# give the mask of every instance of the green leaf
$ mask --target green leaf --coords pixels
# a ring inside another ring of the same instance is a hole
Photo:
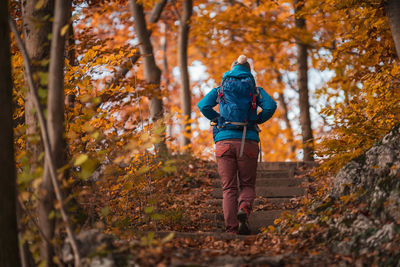
[[[74,164],[75,166],[79,166],[81,165],[88,160],[88,155],[86,154],[83,154],[79,155],[76,159]]]
[[[54,210],[53,210],[49,213],[48,217],[50,220],[56,217],[56,214]]]
[[[162,168],[163,171],[167,173],[169,173],[176,172],[177,170],[176,166],[166,166]]]
[[[96,131],[91,135],[96,141],[97,139],[100,135],[98,131]]]
[[[81,165],[81,171],[79,175],[81,179],[85,180],[89,178],[90,178],[91,174],[92,175],[98,164],[98,161],[94,160],[88,159]]]
[[[149,171],[150,169],[150,167],[146,166],[141,167],[137,172],[137,175],[140,175],[145,173]]]
[[[38,91],[38,95],[40,99],[45,99],[47,96],[47,90],[43,89],[44,88],[39,88]]]
[[[165,216],[161,214],[157,213],[156,214],[152,214],[151,217],[151,219],[155,221],[159,221],[165,218]]]
[[[103,207],[101,210],[101,212],[102,216],[106,217],[110,212],[110,208],[107,206],[108,207]]]
[[[40,84],[43,86],[47,86],[48,84],[48,72],[38,72],[39,80],[40,80]]]
[[[146,214],[149,214],[153,212],[154,211],[154,207],[153,206],[149,206],[145,208],[144,211]]]
[[[43,59],[40,64],[42,67],[47,67],[50,61],[50,59]]]

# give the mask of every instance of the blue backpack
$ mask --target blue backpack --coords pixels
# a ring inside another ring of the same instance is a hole
[[[218,129],[242,130],[246,125],[246,128],[255,128],[257,117],[257,110],[256,99],[259,94],[258,88],[257,89],[253,78],[249,75],[243,75],[239,76],[225,76],[218,90],[218,97],[217,101],[219,104],[219,110],[221,117],[218,123]]]
[[[256,97],[260,94],[258,89],[256,87],[255,82],[252,76],[245,74],[237,76],[231,76],[227,75],[223,80],[221,85],[218,90],[218,96],[217,101],[219,104],[220,117],[216,126],[220,130],[226,129],[235,130],[243,130],[239,157],[242,157],[243,153],[247,130],[248,128],[260,131],[256,123],[257,117],[257,110]]]

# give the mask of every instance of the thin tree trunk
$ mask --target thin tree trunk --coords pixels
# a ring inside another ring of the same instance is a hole
[[[282,115],[285,122],[288,136],[288,142],[290,146],[290,151],[292,154],[295,153],[296,149],[296,147],[294,143],[294,137],[293,130],[291,126],[290,121],[288,117],[288,109],[287,104],[284,97],[284,93],[280,91],[279,96],[279,102],[280,102],[283,109],[283,113]]]
[[[288,136],[288,142],[290,145],[290,151],[292,154],[296,151],[296,147],[294,143],[294,136],[292,127],[289,118],[288,113],[289,113],[286,101],[285,100],[283,89],[279,94],[279,101],[283,109],[283,113],[282,115],[285,122]],[[280,72],[276,69],[274,67],[274,70],[277,76],[277,83],[282,85],[283,81],[282,76]],[[271,58],[272,63],[274,60],[274,58]]]
[[[387,0],[386,3],[385,7],[386,11],[386,14],[388,18],[389,24],[392,34],[392,35],[395,45],[398,58],[400,58],[400,1],[396,0]]]
[[[181,146],[186,147],[190,144],[191,126],[190,120],[191,118],[191,96],[190,83],[188,69],[188,58],[187,54],[189,33],[190,27],[190,20],[192,13],[192,0],[183,0],[183,12],[181,18],[179,27],[178,48],[178,60],[180,73],[181,85],[181,106],[183,118],[182,128],[182,133]]]
[[[61,32],[62,28],[68,24],[70,9],[70,0],[56,0],[55,5],[54,18],[52,34],[50,59],[48,92],[47,109],[47,125],[51,149],[55,164],[57,169],[63,166],[66,161],[66,144],[63,137],[64,131],[64,103],[65,99],[64,92],[64,56],[67,32]],[[49,163],[47,159],[45,162],[45,170],[41,187],[41,192],[38,210],[38,216],[39,224],[42,226],[47,239],[51,241],[54,237],[54,229],[55,223],[54,218],[49,219],[49,215],[54,209],[54,199],[55,199],[49,167]],[[47,242],[43,241],[42,246],[43,256],[48,266],[53,265],[53,247]]]
[[[0,6],[0,124],[2,128],[0,132],[0,167],[1,171],[0,180],[1,184],[0,189],[0,266],[9,267],[16,267],[20,266],[17,225],[16,194],[17,190],[16,183],[16,172],[14,158],[14,153],[12,109],[12,92],[11,69],[10,40],[10,36],[8,22],[8,1],[1,1]]]
[[[163,119],[163,107],[162,98],[160,90],[161,71],[156,64],[152,46],[150,38],[150,34],[147,28],[142,4],[137,4],[136,0],[130,0],[131,6],[134,19],[134,28],[140,44],[139,47],[140,55],[147,55],[142,58],[144,65],[144,74],[146,82],[154,87],[154,95],[150,101],[150,116],[153,122]],[[165,131],[161,134],[162,140],[157,146],[157,154],[163,158],[168,156],[167,148],[165,142]]]
[[[36,88],[42,90],[47,90],[47,84],[40,82],[40,75],[45,76],[48,72],[48,65],[50,54],[50,42],[48,37],[51,33],[52,25],[50,18],[53,17],[54,0],[22,0],[22,13],[23,25],[22,29],[24,38],[23,39],[29,56],[32,62],[32,69]],[[27,140],[27,151],[33,161],[31,167],[33,170],[36,166],[35,162],[38,160],[39,156],[43,151],[42,144],[36,140],[41,137],[38,128],[37,129],[38,123],[34,111],[35,110],[31,94],[27,92],[25,99],[25,120],[27,128],[26,132]]]
[[[164,36],[162,40],[162,45],[161,43],[163,54],[163,70],[162,70],[165,87],[168,91],[170,83],[170,77],[168,59],[168,35],[167,31],[168,27],[166,23],[164,22],[163,24]],[[166,133],[168,137],[172,137],[173,122],[171,121],[167,126]],[[168,103],[170,101],[169,97],[168,99]]]
[[[32,73],[37,90],[47,90],[47,84],[40,80],[40,75],[44,76],[48,75],[48,64],[50,56],[50,42],[48,38],[52,30],[52,24],[50,20],[53,14],[54,4],[54,0],[46,0],[39,4],[40,0],[22,0],[23,28],[24,43],[29,57],[32,63]],[[36,168],[36,164],[41,153],[43,153],[43,146],[38,140],[40,136],[32,92],[27,92],[25,99],[25,120],[27,127],[26,133],[27,139],[26,144],[27,152],[31,159],[31,167],[32,171]],[[52,257],[52,250],[45,243],[42,239],[42,244],[40,249],[41,253],[41,258],[48,262]],[[52,236],[54,229],[54,224],[46,224],[42,226],[46,233],[46,236]],[[40,205],[52,205],[52,200],[50,199],[45,203],[39,203],[38,214],[38,218],[42,217]],[[25,74],[25,81],[28,80]]]
[[[299,94],[300,120],[301,127],[302,131],[302,135],[303,151],[304,155],[303,160],[308,161],[312,161],[314,160],[313,156],[314,152],[313,141],[313,134],[311,126],[310,111],[309,99],[308,90],[308,78],[307,74],[308,70],[308,55],[307,46],[297,35],[296,42],[297,52],[298,72],[297,70],[298,75],[297,80],[298,80]],[[295,25],[299,32],[306,30],[306,23],[305,19],[301,16],[299,14],[304,5],[304,0],[294,0],[295,18]]]
[[[168,88],[170,83],[170,79],[168,62],[168,58],[167,54],[168,50],[167,29],[167,25],[168,24],[164,23],[164,35],[162,44],[163,56],[163,74],[165,81],[165,85],[168,90]]]

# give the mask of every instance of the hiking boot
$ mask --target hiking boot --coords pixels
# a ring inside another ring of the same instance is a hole
[[[238,234],[243,235],[250,235],[251,233],[248,222],[248,217],[249,213],[247,209],[248,208],[240,208],[239,212],[237,214],[237,218],[239,221],[239,223]]]

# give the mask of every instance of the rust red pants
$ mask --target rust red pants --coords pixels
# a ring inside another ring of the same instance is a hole
[[[227,232],[237,232],[238,226],[237,213],[239,208],[246,207],[250,211],[252,207],[255,196],[255,186],[257,165],[257,161],[259,150],[257,142],[252,140],[246,140],[242,157],[239,157],[240,152],[241,140],[235,139],[229,139],[225,140],[219,141],[216,144],[216,156],[219,176],[220,176],[223,193],[223,208],[225,224]],[[238,195],[238,180],[240,190]]]

